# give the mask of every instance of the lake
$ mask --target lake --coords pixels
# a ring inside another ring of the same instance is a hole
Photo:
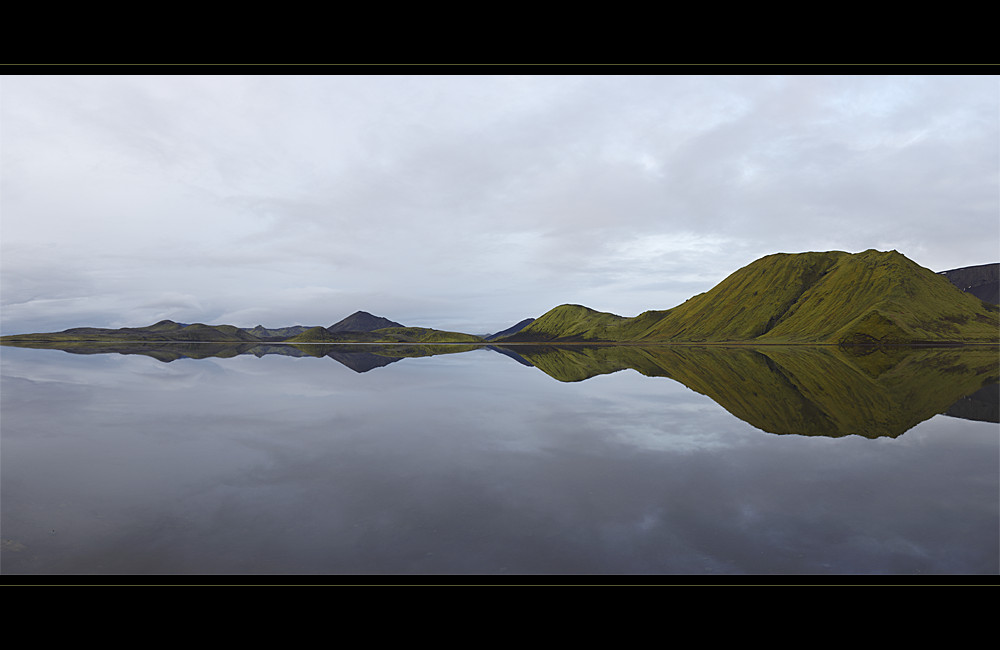
[[[997,575],[1000,570],[1000,458],[996,348],[893,350],[788,347],[732,348],[685,346],[514,346],[500,350],[479,346],[144,346],[128,348],[0,349],[1,572],[5,575],[886,575]]]

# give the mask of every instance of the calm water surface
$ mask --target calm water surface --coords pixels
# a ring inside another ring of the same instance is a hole
[[[923,356],[912,367],[940,367],[937,377],[954,377],[955,395],[929,381],[901,379],[899,359],[850,359],[843,373],[813,357],[739,354],[664,361],[661,355],[614,372],[616,360],[592,354],[593,377],[577,355],[547,356],[525,348],[521,360],[486,349],[377,363],[357,361],[355,370],[332,358],[244,355],[165,361],[137,354],[68,354],[62,351],[2,347],[2,357],[2,512],[2,574],[998,574],[1000,567],[1000,428],[997,423],[944,415],[934,399],[952,403],[984,382]]]

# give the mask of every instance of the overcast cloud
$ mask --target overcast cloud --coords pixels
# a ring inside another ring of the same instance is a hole
[[[496,331],[567,302],[625,315],[674,306],[763,255],[778,252],[895,249],[934,271],[1000,261],[1000,77],[461,76],[179,77],[8,76],[0,79],[0,301],[3,333],[51,331],[77,326],[142,326],[164,319],[244,326],[328,325],[359,309],[411,325],[481,333]]]

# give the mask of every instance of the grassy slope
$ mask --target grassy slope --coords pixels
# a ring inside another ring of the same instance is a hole
[[[979,342],[998,341],[1000,322],[996,309],[959,290],[946,278],[920,266],[895,251],[884,253],[867,251],[840,260],[821,280],[807,290],[789,312],[787,317],[761,339],[771,341],[794,341],[803,339],[803,331],[825,342],[869,342],[873,339],[891,343],[914,341],[952,341]]]
[[[443,331],[429,328],[411,327],[391,327],[375,330],[375,332],[387,338],[398,338],[401,342],[426,343],[464,342],[468,343],[485,342],[481,337],[463,333]]]
[[[808,253],[796,255],[771,255],[756,261],[732,274],[708,292],[695,296],[676,308],[640,335],[640,339],[657,340],[677,339],[691,341],[747,341],[762,336],[784,318],[806,290],[822,278],[847,253],[829,253]]]
[[[583,340],[605,339],[613,334],[627,318],[612,314],[596,311],[580,305],[562,305],[551,310],[514,335],[502,338],[503,341],[516,341]]]
[[[942,276],[920,266],[895,251],[883,252],[871,250],[860,253],[831,252],[771,255],[758,260],[730,275],[710,291],[697,295],[671,310],[646,312],[630,319],[570,304],[555,308],[504,342],[555,341],[737,342],[754,341],[773,343],[903,343],[926,342],[1000,342],[1000,315],[997,308],[959,290]]]
[[[324,327],[317,326],[306,330],[300,334],[288,338],[283,342],[290,343],[312,343],[335,342],[342,341],[340,338],[328,332]]]

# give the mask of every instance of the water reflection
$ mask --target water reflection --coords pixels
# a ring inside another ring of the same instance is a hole
[[[766,432],[839,437],[854,434],[870,438],[898,436],[919,423],[946,410],[960,418],[966,411],[949,407],[975,393],[983,402],[989,398],[977,391],[998,382],[998,360],[996,348],[864,348],[784,346],[726,348],[687,346],[634,347],[630,346],[577,347],[518,347],[520,355],[559,381],[579,381],[628,367],[650,377],[667,377],[711,398],[732,414]],[[976,412],[987,417],[986,408]]]
[[[59,351],[2,349],[2,567],[3,574],[422,574],[840,574],[997,573],[999,556],[997,426],[967,419],[931,417],[895,439],[763,434],[758,425],[832,427],[863,416],[832,412],[853,398],[871,410],[883,403],[901,413],[908,401],[947,404],[950,391],[967,391],[996,375],[992,354],[967,350],[870,351],[862,356],[840,349],[535,347],[465,351],[458,347],[253,346],[241,351],[186,346],[121,354],[65,354]]]
[[[168,363],[180,359],[229,358],[241,355],[329,358],[361,374],[405,359],[460,353],[485,348],[500,353],[526,366],[533,366],[560,382],[577,382],[630,368],[645,376],[670,378],[711,399],[740,419],[768,433],[839,437],[852,434],[870,438],[898,436],[936,414],[990,422],[1000,422],[997,383],[1000,377],[996,347],[896,348],[817,346],[724,347],[720,346],[525,345],[507,346],[455,345],[292,345],[288,344],[117,342],[113,343],[29,344],[22,347],[41,347],[79,354],[140,354]]]

